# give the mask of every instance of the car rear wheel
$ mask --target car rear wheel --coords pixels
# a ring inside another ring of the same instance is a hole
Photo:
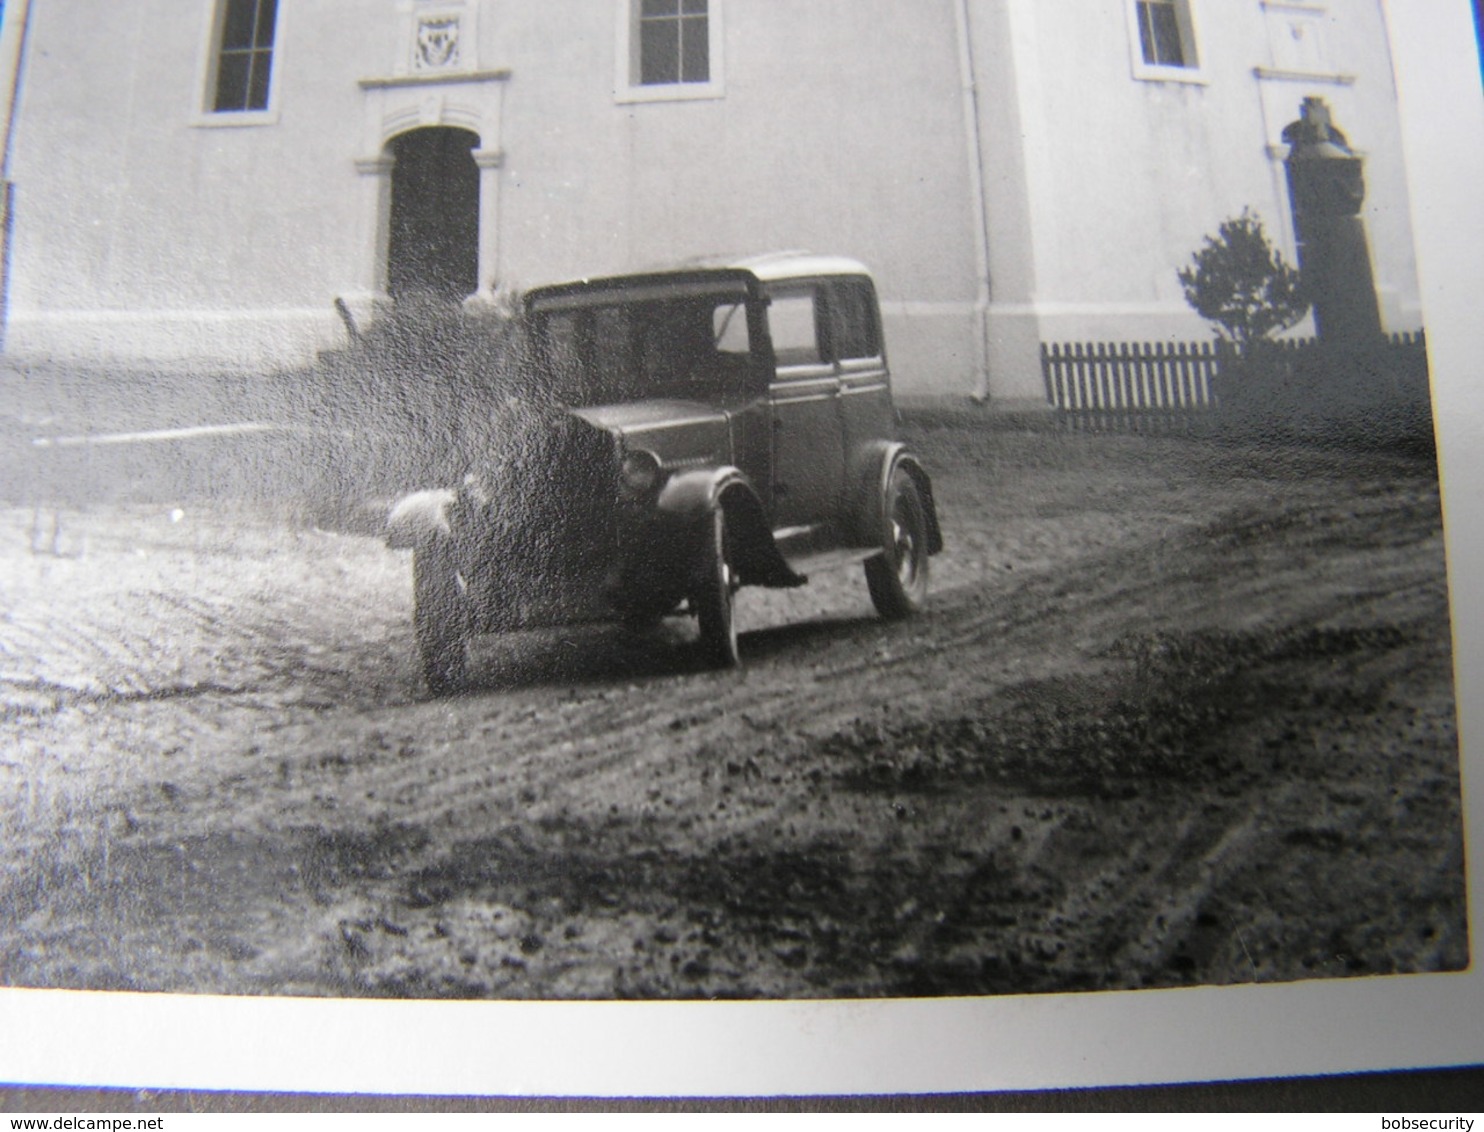
[[[446,546],[434,545],[417,549],[413,557],[414,591],[414,629],[425,681],[429,691],[437,697],[461,691],[467,683],[468,610],[451,554]]]
[[[921,611],[927,600],[929,567],[927,510],[917,483],[905,469],[897,468],[890,476],[885,503],[886,529],[882,553],[865,562],[865,571],[872,602],[880,615],[892,619],[904,618]]]
[[[703,545],[695,598],[695,604],[699,625],[699,643],[702,655],[708,666],[716,668],[733,668],[741,662],[734,614],[735,578],[726,554],[726,523],[724,511],[718,507],[712,515],[710,532]]]

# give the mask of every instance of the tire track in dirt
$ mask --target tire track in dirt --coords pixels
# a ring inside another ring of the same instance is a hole
[[[815,757],[814,741],[833,726],[823,706],[859,717],[860,693],[841,688],[825,699],[818,687],[759,695],[745,684],[707,676],[666,678],[628,692],[632,702],[617,707],[604,698],[562,701],[568,693],[550,690],[537,695],[540,706],[489,714],[488,698],[476,697],[449,705],[421,705],[420,711],[434,710],[454,724],[421,759],[406,759],[391,776],[377,760],[326,764],[386,802],[368,815],[410,830],[427,830],[433,860],[464,842],[433,830],[542,829],[544,823],[602,826],[604,805],[643,825],[644,843],[684,853],[695,843],[764,842],[806,850],[834,837],[848,842],[862,810],[859,801],[834,818],[834,834],[812,809],[819,799],[796,788]],[[1117,573],[1103,563],[1093,574],[1110,579],[1107,590],[1048,616],[1033,612],[1015,619],[1016,610],[1045,610],[1044,580],[1031,580],[1017,599],[1007,600],[1017,632],[996,636],[998,651],[1041,650],[1041,663],[1054,670],[1068,663],[1069,653],[1044,651],[1058,619],[1066,629],[1085,625],[1089,609],[1127,598],[1126,576],[1138,574],[1136,555]],[[777,795],[719,817],[706,811],[739,765],[745,777],[779,786]],[[781,746],[761,745],[748,756],[738,751],[736,722],[752,710],[768,721],[768,732],[786,736]],[[1020,934],[1029,942],[1011,949],[1048,967],[1047,984],[1062,976],[1054,949],[1039,955],[1040,941],[1057,939],[1054,920]],[[306,826],[317,820],[331,828],[362,828],[368,812],[345,803],[345,791],[334,791],[341,803],[333,813],[296,811]],[[482,726],[508,729],[503,750],[472,761],[467,755],[470,715]],[[701,717],[680,710],[677,700],[704,682],[721,692]],[[1071,651],[1084,678],[1109,663],[1079,647]],[[1105,934],[1150,934],[1147,923],[1130,923],[1120,911]],[[1148,888],[1163,893],[1170,881],[1165,868],[1154,868]],[[956,622],[960,604],[947,594],[941,621]],[[718,765],[697,764],[697,752],[723,751]],[[1006,687],[1026,678],[1024,668],[1004,671]],[[694,816],[684,828],[669,819],[668,810]],[[970,651],[956,663],[974,669],[977,657]],[[1113,956],[1112,965],[1137,963],[1141,957]],[[931,719],[932,704],[920,702],[913,710]],[[1025,971],[1003,976],[1025,987]],[[850,674],[832,673],[827,683],[841,684]],[[1027,853],[1021,867],[1035,869],[1035,856]],[[1165,930],[1185,925],[1167,914]],[[511,737],[529,748],[513,755]],[[273,806],[281,821],[296,810],[290,802],[287,813]],[[1096,984],[1100,977],[1083,973],[1074,977]],[[616,738],[611,727],[621,721],[626,733]],[[918,653],[943,654],[929,644]],[[795,727],[807,714],[813,726]],[[1147,846],[1134,852],[1160,856]],[[685,722],[672,736],[669,724]]]
[[[1290,833],[1330,853],[1358,851],[1349,826],[1292,826],[1293,799],[1312,800],[1316,770],[1284,793],[1254,754],[1301,744],[1304,705],[1271,722],[1254,713],[1269,685],[1242,690],[1243,667],[1291,664],[1297,685],[1343,660],[1360,691],[1396,686],[1396,664],[1446,621],[1434,493],[1408,484],[1337,488],[1319,474],[1274,488],[1260,480],[1178,508],[1164,499],[1113,522],[1073,494],[1031,512],[958,511],[930,614],[903,626],[875,621],[858,577],[819,579],[800,595],[746,595],[743,673],[716,675],[691,669],[679,625],[638,640],[598,631],[483,642],[474,693],[439,703],[417,697],[407,616],[407,561],[382,550],[356,552],[368,588],[337,590],[310,574],[270,587],[256,568],[177,607],[193,638],[222,637],[221,670],[244,675],[241,693],[69,706],[33,729],[36,743],[67,752],[70,737],[140,760],[91,774],[84,806],[65,788],[33,812],[27,840],[39,864],[3,885],[28,925],[0,940],[3,979],[256,991],[535,996],[972,993],[1245,978],[1223,924],[1236,911],[1265,977],[1297,977],[1258,946],[1282,934],[1229,889]],[[1449,767],[1441,701],[1427,709],[1415,738],[1433,761],[1405,793],[1443,822],[1448,798],[1428,783]],[[1398,953],[1400,963],[1457,963],[1450,889],[1422,884],[1434,952]],[[1198,676],[1238,692],[1232,708],[1180,715]],[[1446,843],[1416,849],[1396,872],[1448,877]],[[1211,748],[1182,772],[1169,716]],[[1366,767],[1352,809],[1373,815],[1386,776]],[[1050,523],[1068,525],[1058,558],[1038,569]],[[1365,707],[1326,691],[1313,717]],[[943,495],[960,509],[973,494],[949,474]],[[1096,769],[1109,753],[1136,760],[1128,774]],[[992,562],[1017,545],[1028,549],[1013,572]],[[145,915],[129,893],[158,891]]]
[[[390,732],[395,745],[425,751],[427,756],[368,769],[358,781],[381,799],[419,792],[418,802],[399,807],[400,820],[417,825],[456,821],[472,805],[521,821],[550,812],[591,812],[594,799],[630,796],[636,781],[651,778],[679,810],[688,809],[701,791],[693,774],[707,750],[728,751],[747,733],[747,717],[767,719],[766,736],[786,740],[768,753],[779,771],[789,771],[787,752],[846,725],[862,712],[861,679],[869,677],[879,702],[908,702],[925,715],[963,695],[962,670],[974,671],[981,692],[1054,672],[1098,672],[1109,663],[1093,630],[1110,609],[1116,622],[1125,603],[1149,601],[1165,623],[1182,624],[1211,611],[1208,597],[1198,591],[1176,601],[1169,581],[1148,570],[1150,551],[1141,549],[1090,560],[1080,572],[1097,584],[1077,585],[1060,576],[1022,578],[993,594],[941,593],[929,618],[903,627],[836,624],[800,647],[769,656],[770,671],[760,678],[684,674],[656,677],[617,691],[584,684],[530,687],[414,707],[415,718]],[[1187,579],[1220,576],[1229,588],[1262,578],[1271,563],[1256,558],[1234,570],[1226,547],[1254,538],[1241,521],[1220,521],[1153,551],[1205,564],[1186,566]],[[347,746],[342,720],[303,724],[289,745],[332,752]],[[1346,610],[1353,599],[1308,590],[1303,597],[1317,620]],[[1369,521],[1418,525],[1410,505],[1393,503]],[[1314,524],[1312,512],[1277,521],[1265,517],[1258,532]],[[892,652],[859,660],[859,644],[868,638]],[[675,646],[666,639],[645,659],[662,666]],[[690,696],[707,697],[707,718],[697,718]],[[359,725],[364,733],[382,728],[385,721],[374,715]],[[756,815],[755,824],[780,819],[781,812]],[[616,662],[624,650],[600,639]],[[1051,638],[1066,642],[1053,652],[1041,647]],[[789,667],[791,654],[805,661],[803,672]],[[1282,558],[1307,552],[1285,545]]]

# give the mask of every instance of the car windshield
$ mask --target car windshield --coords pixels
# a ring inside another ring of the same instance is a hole
[[[712,293],[636,298],[629,296],[591,296],[581,305],[533,311],[542,380],[551,384],[546,392],[567,405],[581,407],[652,398],[710,400],[745,388],[750,367],[750,344],[745,300],[737,295]]]

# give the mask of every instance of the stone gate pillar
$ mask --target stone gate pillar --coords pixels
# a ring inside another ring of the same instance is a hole
[[[1321,98],[1304,98],[1299,119],[1285,127],[1281,138],[1291,147],[1285,161],[1302,283],[1313,310],[1316,331],[1321,341],[1330,346],[1371,345],[1383,335],[1367,238],[1359,213],[1364,199],[1363,159],[1351,152],[1343,134],[1332,123],[1328,107]]]
[[[474,149],[472,155],[479,172],[479,196],[478,283],[475,293],[469,297],[469,304],[488,305],[495,303],[495,292],[499,286],[499,206],[500,172],[504,159],[503,151],[496,147]]]

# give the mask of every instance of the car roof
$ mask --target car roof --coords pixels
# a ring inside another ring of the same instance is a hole
[[[661,283],[672,277],[688,277],[695,279],[718,276],[735,278],[749,275],[763,283],[799,278],[845,275],[870,277],[871,272],[862,262],[848,257],[822,254],[799,250],[787,250],[740,256],[710,255],[646,267],[630,273],[565,281],[531,289],[527,294],[528,303],[532,297],[575,293],[643,280]]]
[[[781,279],[836,275],[870,275],[869,269],[860,261],[844,256],[821,254],[803,250],[782,250],[743,256],[715,256],[699,257],[676,264],[674,270],[716,268],[748,271],[763,281],[775,281]]]

